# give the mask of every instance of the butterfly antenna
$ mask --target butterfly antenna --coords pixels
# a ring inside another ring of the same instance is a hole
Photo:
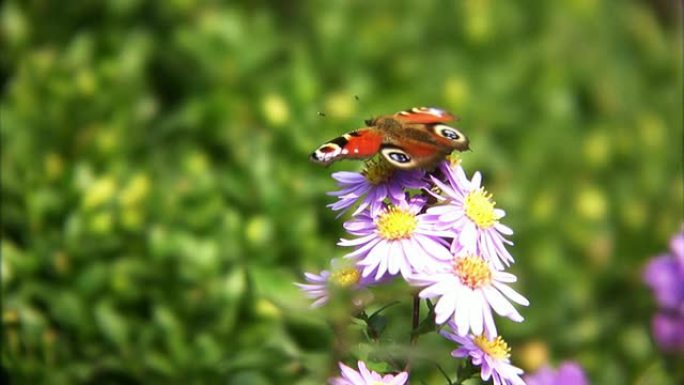
[[[324,112],[318,111],[317,114],[320,117],[325,117],[327,116]]]

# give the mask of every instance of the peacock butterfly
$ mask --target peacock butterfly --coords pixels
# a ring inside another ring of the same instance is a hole
[[[463,151],[469,149],[469,142],[466,136],[457,129],[444,124],[458,118],[445,110],[431,107],[418,107],[402,111],[392,115],[385,115],[365,121],[366,127],[361,128],[343,135],[321,145],[311,154],[310,158],[313,162],[326,165],[341,159],[363,159],[371,157],[379,152],[390,164],[400,169],[430,168],[454,150]]]

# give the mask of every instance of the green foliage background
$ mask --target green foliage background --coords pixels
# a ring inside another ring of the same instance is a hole
[[[360,169],[360,163],[342,162],[326,170],[309,163],[306,156],[322,142],[361,125],[363,118],[420,105],[442,106],[458,114],[474,149],[462,157],[467,172],[480,170],[514,231],[517,289],[531,299],[524,324],[502,323],[502,332],[513,347],[513,362],[530,370],[545,361],[577,360],[587,369],[594,384],[674,384],[677,380],[650,339],[649,321],[655,307],[639,276],[648,257],[666,250],[668,240],[681,226],[683,215],[682,144],[682,26],[678,2],[575,0],[557,1],[258,1],[128,0],[63,2],[8,0],[1,5],[3,90],[1,109],[2,170],[2,375],[16,384],[208,384],[321,384],[329,373],[332,338],[325,311],[313,312],[292,282],[302,280],[302,270],[317,271],[345,252],[335,246],[342,224],[325,206],[334,187],[330,171]],[[449,368],[448,342],[427,336],[418,344],[443,356],[444,368]],[[418,362],[415,370],[428,385],[445,383],[429,362]],[[396,324],[409,324],[409,296],[387,313]],[[402,342],[400,327],[393,342]]]

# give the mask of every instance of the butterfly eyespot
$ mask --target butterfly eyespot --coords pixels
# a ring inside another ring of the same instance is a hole
[[[433,130],[436,134],[449,140],[455,142],[459,142],[464,140],[464,136],[456,129],[452,127],[444,125],[434,125]]]
[[[458,140],[460,137],[458,133],[453,130],[449,129],[443,129],[439,132],[446,138],[452,140]]]
[[[389,152],[387,155],[393,160],[399,163],[406,163],[410,162],[410,161],[409,157],[402,153],[396,152]]]

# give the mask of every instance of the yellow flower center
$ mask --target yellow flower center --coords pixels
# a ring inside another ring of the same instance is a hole
[[[353,267],[347,267],[333,272],[328,280],[338,287],[343,288],[347,288],[357,284],[359,281],[361,276],[359,271]]]
[[[396,170],[392,165],[383,158],[373,158],[373,159],[366,161],[364,169],[362,173],[368,182],[374,185],[378,185],[387,182],[393,175]]]
[[[473,289],[475,289],[487,285],[491,282],[492,276],[491,270],[485,261],[481,258],[477,256],[473,256],[469,255],[469,256],[454,259],[453,264],[453,273],[458,276],[463,284]]]
[[[499,219],[495,213],[494,209],[495,203],[492,199],[492,195],[482,188],[469,192],[464,201],[465,213],[478,227],[485,229],[492,227],[496,222]]]
[[[386,239],[393,240],[410,237],[417,226],[417,221],[415,215],[409,212],[396,207],[392,207],[387,211],[379,216],[376,221],[377,230],[382,237]]]
[[[483,334],[474,338],[474,343],[479,347],[488,355],[496,359],[502,359],[510,357],[510,352],[511,350],[505,341],[500,337],[502,336],[498,336],[493,340],[488,340]]]

